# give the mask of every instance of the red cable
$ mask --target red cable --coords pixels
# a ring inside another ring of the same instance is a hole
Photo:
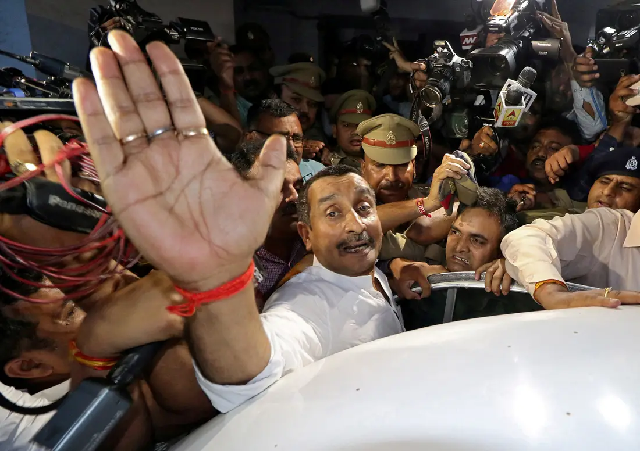
[[[41,248],[14,242],[0,235],[0,268],[20,283],[25,283],[37,288],[53,287],[71,291],[62,298],[63,300],[80,299],[94,292],[103,280],[121,273],[126,269],[112,265],[112,261],[125,263],[126,267],[130,267],[137,262],[139,257],[112,216],[109,208],[103,208],[79,196],[69,184],[64,176],[62,164],[65,160],[72,159],[77,162],[89,181],[99,183],[97,172],[88,152],[86,144],[76,140],[70,140],[58,153],[53,161],[47,164],[39,164],[35,170],[27,172],[0,184],[0,191],[15,187],[53,167],[67,193],[77,200],[104,213],[91,233],[76,245],[53,249]],[[0,132],[0,147],[8,135],[15,131],[44,121],[63,120],[80,121],[76,117],[64,115],[43,115],[14,123]],[[51,280],[52,284],[45,284],[29,281],[14,274],[14,269],[30,269],[40,272]],[[63,266],[69,260],[90,252],[96,252],[89,261],[75,266]],[[0,286],[1,291],[15,298],[38,303],[56,302],[60,299],[44,301],[26,297]]]

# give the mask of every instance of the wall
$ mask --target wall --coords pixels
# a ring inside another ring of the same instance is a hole
[[[251,21],[262,23],[271,35],[278,62],[282,62],[294,51],[305,51],[318,56],[318,44],[317,17],[324,15],[332,15],[362,17],[358,0],[236,0],[236,24]],[[398,39],[414,40],[421,27],[420,23],[426,21],[452,21],[462,23],[466,12],[470,9],[471,0],[388,0],[388,10],[393,22]],[[568,22],[573,36],[574,44],[585,45],[588,37],[594,34],[595,17],[597,10],[609,4],[613,0],[557,0],[559,11],[564,20]],[[272,9],[268,13],[265,8]]]
[[[0,49],[17,54],[26,55],[31,51],[31,42],[29,32],[26,9],[23,0],[0,0]],[[18,62],[8,57],[0,56],[0,67],[15,67],[21,70],[27,75],[32,77],[36,74],[32,66]]]
[[[87,24],[90,8],[99,5],[108,5],[110,0],[25,0],[30,30],[30,37],[32,49],[47,55],[53,56],[81,67],[85,66],[88,47],[88,35]],[[167,22],[180,16],[208,21],[215,33],[228,39],[233,38],[234,22],[234,11],[233,0],[138,0],[139,5],[148,11],[156,13]],[[4,2],[21,2],[21,0],[0,0]]]

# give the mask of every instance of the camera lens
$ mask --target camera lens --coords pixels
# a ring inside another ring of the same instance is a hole
[[[428,85],[420,91],[420,104],[419,108],[422,115],[430,125],[436,121],[441,117],[443,109],[442,98],[442,94],[437,86]]]
[[[502,76],[506,69],[508,69],[508,63],[506,59],[501,55],[495,57],[490,59],[489,64],[489,70],[493,75],[498,76]]]

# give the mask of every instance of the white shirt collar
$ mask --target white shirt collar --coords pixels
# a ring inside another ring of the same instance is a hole
[[[368,275],[356,277],[351,277],[339,274],[329,270],[320,263],[316,257],[314,257],[314,267],[319,267],[323,273],[323,278],[329,282],[346,290],[351,291],[362,289],[372,294],[379,293],[374,286],[371,275]],[[389,300],[392,299],[393,295],[385,275],[376,267],[374,271],[375,276],[379,281]]]

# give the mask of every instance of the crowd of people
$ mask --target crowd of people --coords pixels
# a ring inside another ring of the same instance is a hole
[[[81,125],[73,130],[85,139],[101,181],[92,185],[69,169],[43,171],[42,177],[102,194],[125,234],[146,262],[142,271],[119,270],[109,274],[88,296],[72,301],[65,298],[65,286],[50,275],[26,268],[1,270],[0,351],[2,395],[20,405],[39,406],[51,402],[90,377],[105,377],[125,350],[153,342],[166,343],[149,370],[128,388],[134,405],[106,441],[103,449],[132,451],[173,442],[220,413],[228,412],[267,389],[288,373],[336,353],[373,340],[442,323],[446,300],[440,291],[432,292],[428,276],[450,272],[473,272],[479,280],[484,273],[486,292],[470,290],[459,297],[453,320],[553,309],[640,304],[640,220],[635,216],[640,208],[639,129],[632,124],[640,111],[625,101],[638,94],[639,75],[623,75],[606,104],[590,49],[577,53],[556,7],[553,14],[539,13],[542,24],[563,42],[560,62],[541,77],[536,102],[516,130],[498,140],[492,126],[483,127],[467,139],[453,142],[432,129],[432,149],[427,153],[419,126],[410,120],[411,79],[418,89],[428,81],[424,64],[408,62],[397,45],[386,44],[399,69],[385,92],[375,92],[370,61],[347,49],[326,72],[306,53],[293,54],[286,65],[277,66],[267,33],[257,24],[239,26],[233,47],[218,41],[187,49],[191,57],[211,68],[205,92],[195,94],[178,59],[165,44],[154,42],[142,50],[125,30],[111,30],[107,46],[93,49],[90,57],[95,83],[82,78],[74,83],[74,98]],[[65,249],[84,238],[81,234],[52,228],[30,217],[2,213],[0,235],[23,245]],[[63,141],[47,130],[33,132],[34,140],[18,129],[7,136],[3,145],[12,169],[54,160]],[[51,418],[0,411],[0,450],[40,449],[29,440]],[[590,292],[569,292],[568,281],[594,287]],[[528,294],[509,293],[514,281],[526,287]],[[487,35],[486,46],[494,44],[501,36]],[[12,125],[2,121],[0,132]]]

